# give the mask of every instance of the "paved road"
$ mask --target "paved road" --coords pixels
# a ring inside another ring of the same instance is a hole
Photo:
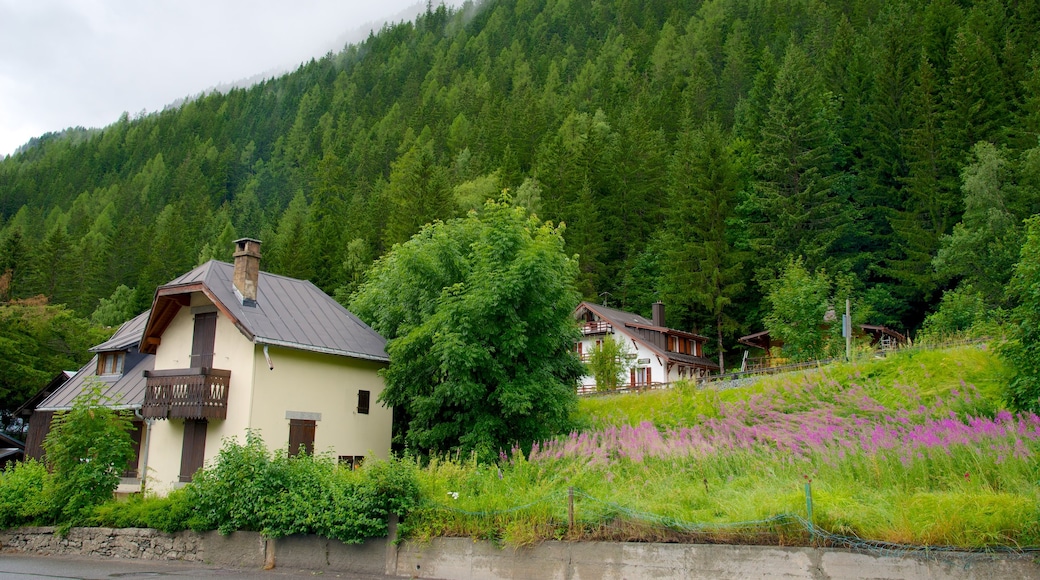
[[[14,579],[19,580],[63,579],[80,580],[159,578],[219,578],[227,580],[265,579],[280,580],[287,578],[309,578],[313,577],[340,578],[347,580],[383,580],[393,577],[329,571],[294,570],[278,568],[269,571],[237,569],[223,569],[205,565],[183,562],[81,558],[62,556],[42,556],[0,553],[0,580]]]

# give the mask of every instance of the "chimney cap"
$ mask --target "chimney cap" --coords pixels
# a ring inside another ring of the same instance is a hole
[[[234,241],[235,247],[234,257],[241,255],[250,255],[259,257],[259,248],[262,242],[259,240],[252,238],[241,238]]]

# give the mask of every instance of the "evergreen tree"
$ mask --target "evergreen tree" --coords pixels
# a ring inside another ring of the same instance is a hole
[[[697,319],[708,321],[715,329],[720,367],[724,368],[724,334],[735,329],[737,323],[730,314],[730,305],[744,285],[741,260],[731,241],[730,223],[734,217],[738,180],[737,168],[725,136],[718,122],[713,120],[696,130],[682,136],[670,170],[667,248],[663,257],[662,279],[665,301],[682,322],[679,328],[695,327]]]

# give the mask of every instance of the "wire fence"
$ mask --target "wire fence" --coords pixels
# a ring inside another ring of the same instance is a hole
[[[751,370],[706,376],[694,379],[672,382],[660,382],[630,385],[625,383],[614,389],[603,390],[597,388],[595,384],[578,386],[578,395],[584,397],[646,392],[650,391],[671,389],[677,384],[695,384],[699,386],[711,386],[718,389],[728,389],[747,385],[764,376],[822,368],[831,364],[845,361],[844,357],[834,357],[773,366],[763,366]],[[869,356],[882,357],[895,352],[940,350],[962,346],[986,344],[993,340],[990,336],[978,338],[956,338],[915,343],[895,349],[885,349],[874,351]]]
[[[828,530],[816,524],[813,516],[814,502],[810,483],[805,485],[806,510],[804,514],[784,513],[761,519],[730,522],[696,522],[634,509],[615,502],[601,499],[574,487],[555,491],[541,498],[510,508],[491,510],[468,510],[445,504],[436,504],[428,507],[435,510],[474,518],[499,518],[503,516],[516,515],[537,508],[554,513],[552,521],[546,522],[549,528],[560,528],[564,533],[549,534],[553,537],[580,540],[648,541],[725,543],[842,548],[883,556],[925,556],[933,559],[956,555],[957,559],[1003,555],[1035,556],[1040,553],[1040,546],[992,545],[981,547],[911,544],[874,540]]]

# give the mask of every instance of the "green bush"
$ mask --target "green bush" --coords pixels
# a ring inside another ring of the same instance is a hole
[[[0,474],[0,530],[35,523],[42,523],[48,516],[51,510],[49,487],[50,475],[41,463],[31,460],[7,466]]]
[[[387,534],[387,516],[391,513],[404,514],[418,503],[418,487],[415,464],[409,460],[369,461],[358,471],[338,467],[331,457],[300,455],[288,457],[284,450],[269,452],[258,434],[248,432],[244,445],[232,440],[226,441],[214,465],[201,471],[184,491],[195,512],[187,524],[195,530],[215,529],[225,534],[238,530],[256,531],[273,538],[296,534],[314,534],[348,543],[359,543],[368,538]]]
[[[187,529],[195,510],[186,488],[174,491],[165,497],[134,495],[125,500],[114,500],[96,508],[90,523],[96,526],[119,528],[151,528],[170,533]]]
[[[47,463],[53,473],[53,519],[73,525],[89,519],[93,508],[111,500],[125,466],[133,456],[132,440],[129,434],[130,422],[126,416],[107,407],[109,400],[101,394],[99,383],[95,381],[74,402],[72,410],[56,414],[52,427],[43,444]]]

